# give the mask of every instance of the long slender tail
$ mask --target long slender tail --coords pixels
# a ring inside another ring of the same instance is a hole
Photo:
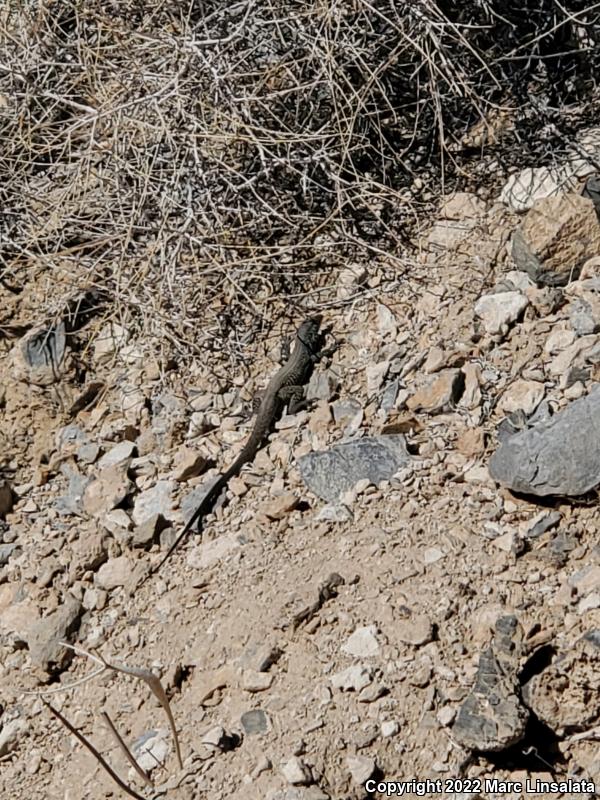
[[[237,459],[217,480],[204,497],[201,502],[185,525],[181,532],[157,566],[151,570],[150,574],[156,574],[189,534],[196,521],[200,518],[204,517],[213,507],[222,491],[227,485],[231,477],[237,474],[243,465],[253,458],[254,453],[248,448],[244,447]]]

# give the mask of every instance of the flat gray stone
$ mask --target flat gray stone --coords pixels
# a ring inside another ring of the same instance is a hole
[[[505,439],[492,456],[489,463],[489,473],[494,480],[513,491],[540,496],[556,495],[577,496],[584,494],[600,484],[600,389],[596,386],[589,395],[575,401],[546,421],[523,430]]]
[[[269,725],[268,717],[262,709],[252,709],[242,714],[240,720],[245,733],[248,735],[264,733],[268,731]]]
[[[323,499],[331,503],[337,502],[341,494],[352,489],[359,480],[367,479],[374,485],[389,479],[399,470],[411,461],[403,435],[382,435],[365,438],[335,446],[326,451],[309,453],[299,459],[299,468],[302,479],[310,490]]]

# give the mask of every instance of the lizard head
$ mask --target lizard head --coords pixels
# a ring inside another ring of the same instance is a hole
[[[320,330],[320,326],[322,319],[322,315],[319,314],[305,319],[298,328],[297,337],[302,343],[310,349],[317,349],[321,339]]]

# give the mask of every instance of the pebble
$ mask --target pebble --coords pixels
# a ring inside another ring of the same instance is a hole
[[[95,583],[100,588],[109,591],[115,588],[126,585],[130,579],[133,568],[133,562],[128,556],[120,556],[119,557],[110,559],[103,564],[98,570],[95,577]]]
[[[521,292],[514,291],[500,293],[482,296],[476,303],[474,309],[475,315],[481,319],[485,330],[488,334],[495,335],[503,332],[518,319],[528,305],[529,301]]]
[[[381,735],[385,738],[390,738],[394,736],[399,732],[400,728],[399,723],[395,720],[389,720],[381,723]]]
[[[433,564],[444,558],[445,554],[443,551],[438,548],[432,547],[426,549],[423,554],[423,563],[427,565]]]
[[[243,671],[242,676],[242,688],[247,691],[253,693],[264,691],[270,688],[273,681],[273,675],[266,672],[260,672],[248,669]]]
[[[136,451],[136,446],[134,442],[128,441],[123,441],[113,447],[101,457],[98,463],[98,468],[102,470],[119,465],[127,464],[134,455]]]
[[[281,520],[297,507],[300,499],[292,492],[285,492],[260,505],[260,512],[269,519],[274,520]]]
[[[348,756],[346,759],[346,764],[351,775],[353,782],[357,785],[363,787],[366,782],[373,774],[376,768],[376,761],[372,758],[361,756]]]
[[[0,757],[3,757],[17,748],[19,741],[28,731],[29,727],[26,721],[20,718],[15,719],[4,723],[0,732]]]
[[[341,647],[342,651],[350,655],[361,658],[374,656],[378,654],[380,647],[377,637],[377,628],[374,624],[357,628],[354,632]]]
[[[432,640],[433,636],[433,625],[427,616],[422,614],[411,614],[408,618],[402,619],[398,619],[395,623],[395,634],[401,642],[415,646],[420,646]]]
[[[441,371],[425,386],[408,399],[406,405],[411,411],[422,411],[433,414],[439,413],[451,407],[460,400],[464,388],[465,376],[461,370],[452,368]]]
[[[150,518],[156,515],[160,515],[169,520],[173,518],[173,495],[177,485],[175,481],[163,479],[158,481],[153,487],[138,494],[135,500],[132,515],[134,523],[138,526],[145,522]]]
[[[373,675],[372,668],[361,664],[357,664],[332,675],[330,679],[333,686],[344,691],[353,691],[358,692],[371,683]]]
[[[242,714],[240,720],[245,733],[249,735],[264,733],[268,731],[270,726],[267,714],[261,709],[252,709]]]
[[[282,773],[287,782],[292,785],[304,785],[312,782],[312,775],[310,770],[302,760],[296,756],[292,756],[281,768]]]

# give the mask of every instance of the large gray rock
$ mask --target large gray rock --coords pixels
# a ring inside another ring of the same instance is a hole
[[[541,423],[505,438],[488,463],[491,477],[513,491],[540,496],[555,495],[576,496],[584,494],[600,484],[600,387],[595,387],[589,395],[573,402],[563,410]]]
[[[301,476],[308,488],[321,498],[329,502],[336,502],[341,494],[353,488],[358,481],[365,478],[375,485],[384,480],[390,479],[399,469],[408,464],[411,458],[407,450],[405,438],[401,435],[382,435],[339,444],[326,451],[309,453],[298,460]]]

